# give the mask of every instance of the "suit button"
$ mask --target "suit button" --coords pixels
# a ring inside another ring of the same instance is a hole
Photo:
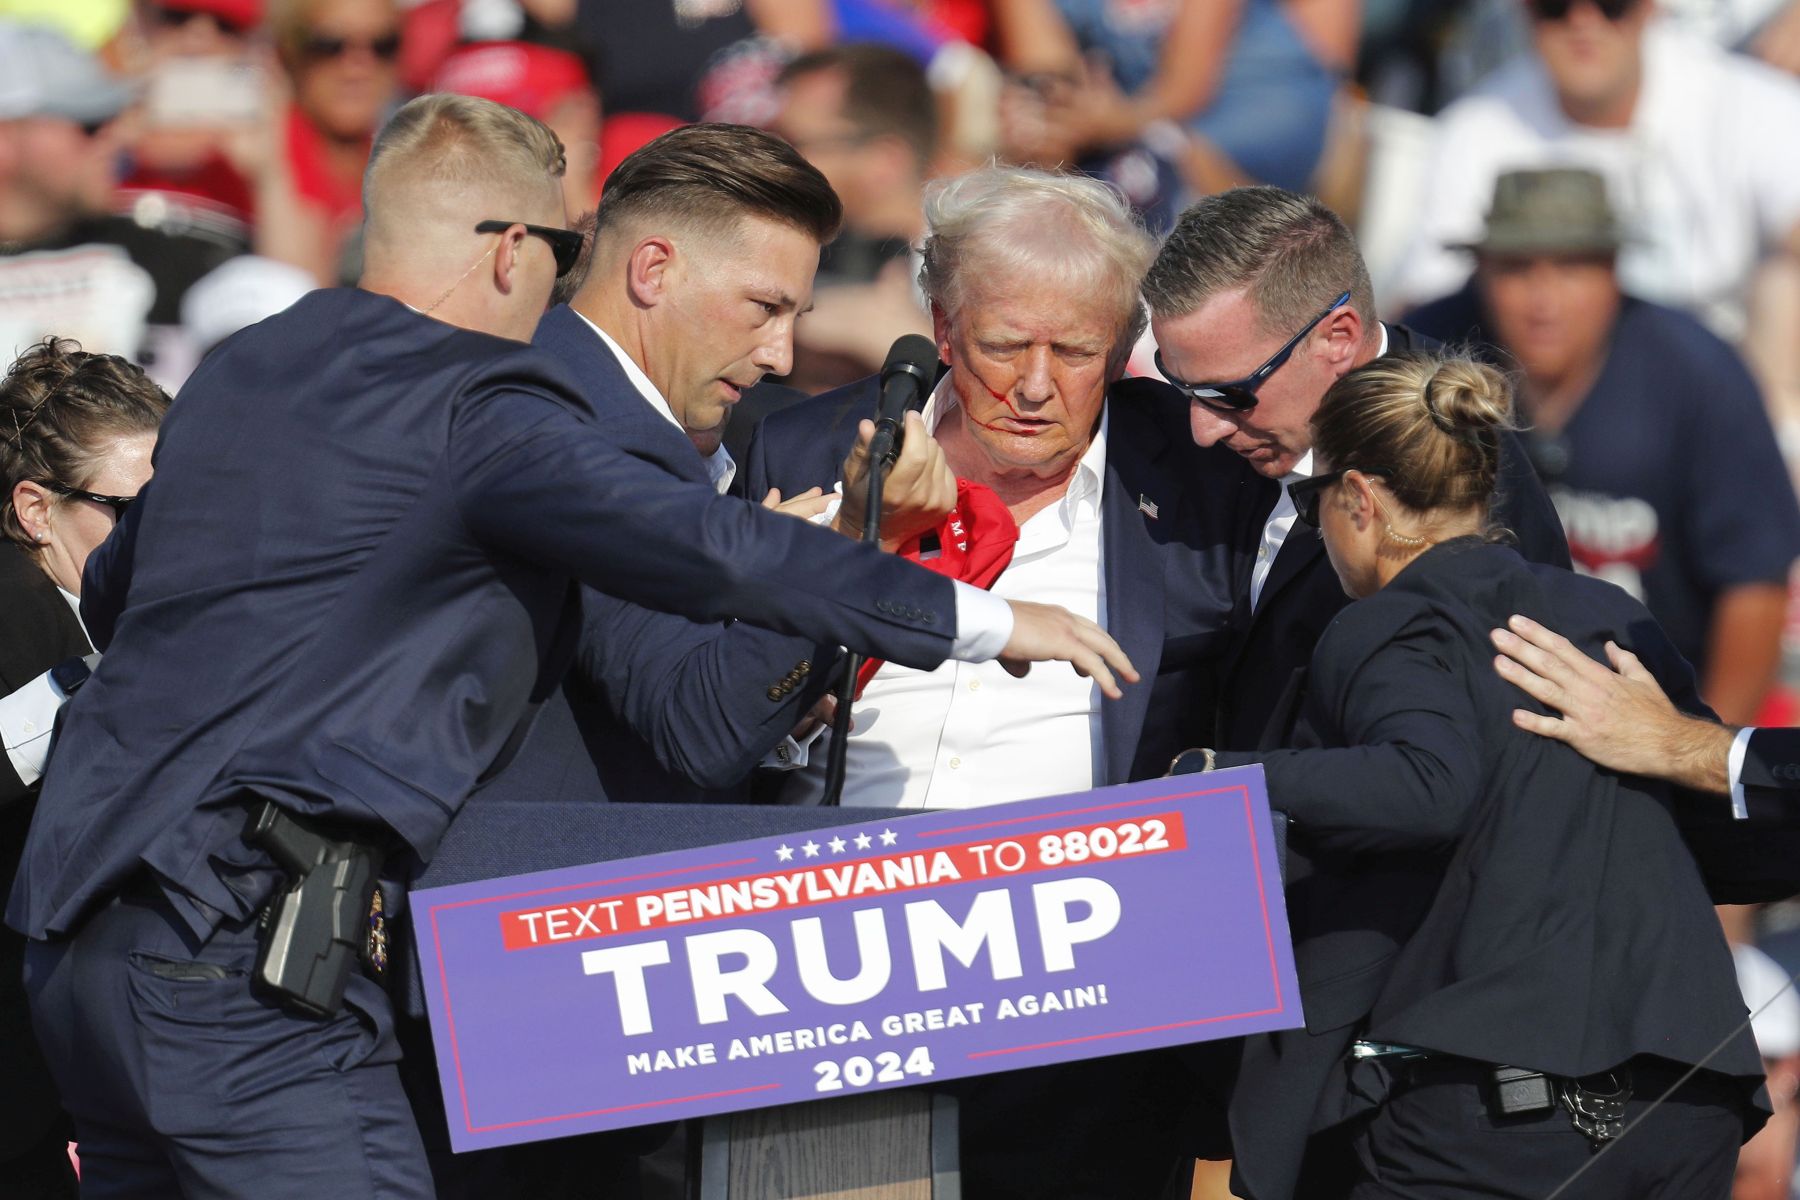
[[[766,697],[771,701],[779,701],[785,696],[783,691],[779,686],[769,687],[766,693]]]

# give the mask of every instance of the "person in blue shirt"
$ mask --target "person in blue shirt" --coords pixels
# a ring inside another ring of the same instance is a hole
[[[1473,282],[1463,291],[1410,313],[1408,324],[1441,340],[1485,342],[1490,356],[1521,371],[1519,398],[1533,464],[1559,511],[1577,569],[1615,582],[1646,605],[1701,676],[1703,695],[1726,721],[1752,720],[1778,669],[1789,568],[1800,553],[1800,510],[1757,386],[1738,355],[1692,317],[1621,292],[1614,261],[1623,237],[1599,175],[1584,169],[1512,171],[1499,179]]]

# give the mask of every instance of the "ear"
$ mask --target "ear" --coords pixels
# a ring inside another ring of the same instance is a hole
[[[496,290],[503,294],[510,295],[516,285],[515,277],[522,245],[528,236],[521,225],[514,225],[500,235],[500,242],[495,251],[493,271]]]
[[[1323,352],[1327,366],[1334,380],[1348,373],[1354,367],[1368,327],[1353,305],[1348,303],[1335,311],[1322,322],[1318,331],[1323,341]]]
[[[45,527],[48,519],[48,511],[55,498],[54,494],[35,482],[21,480],[13,487],[12,500],[17,521],[29,537],[34,539],[37,532]]]
[[[934,336],[941,361],[947,364],[953,363],[951,350],[950,327],[950,319],[941,306],[933,301],[931,308]]]
[[[1340,501],[1345,504],[1355,526],[1360,531],[1372,525],[1378,514],[1377,503],[1369,477],[1358,471],[1353,470],[1346,473],[1342,481],[1343,486],[1339,489]]]
[[[627,280],[628,290],[634,302],[642,307],[653,307],[667,298],[679,265],[676,248],[671,240],[661,235],[653,235],[640,240],[633,248],[627,261]]]

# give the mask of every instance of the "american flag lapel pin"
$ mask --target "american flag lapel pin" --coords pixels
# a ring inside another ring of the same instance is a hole
[[[1157,504],[1146,496],[1140,494],[1138,505],[1139,510],[1152,520],[1158,519],[1159,511]]]

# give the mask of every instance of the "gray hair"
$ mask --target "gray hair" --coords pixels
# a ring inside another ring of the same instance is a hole
[[[934,307],[953,317],[963,303],[970,273],[1023,272],[1037,279],[1113,292],[1120,315],[1120,338],[1114,352],[1122,360],[1148,323],[1137,286],[1155,251],[1155,243],[1117,189],[1091,178],[1018,167],[990,166],[929,184],[925,193],[926,234],[919,283]]]
[[[1341,292],[1350,291],[1350,303],[1372,332],[1375,318],[1372,283],[1353,235],[1337,215],[1316,199],[1273,186],[1235,188],[1201,199],[1182,213],[1143,280],[1143,292],[1153,314],[1161,319],[1193,313],[1218,293],[1245,288],[1268,334],[1292,334]]]

